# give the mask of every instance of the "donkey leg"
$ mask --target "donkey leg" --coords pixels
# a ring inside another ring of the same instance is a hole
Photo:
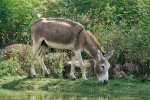
[[[43,60],[43,58],[48,49],[46,46],[41,46],[38,56],[38,59],[40,63],[40,66],[42,67],[43,75],[44,73],[46,78],[47,77],[49,76],[49,72]]]
[[[76,80],[76,78],[74,74],[74,69],[75,65],[76,57],[72,57],[71,66],[70,74],[70,78],[73,80]]]
[[[76,57],[79,62],[82,74],[82,79],[87,80],[88,80],[86,76],[86,73],[84,64],[82,58],[81,51],[75,51],[75,53]]]
[[[34,62],[36,58],[36,56],[39,50],[40,46],[40,44],[36,43],[37,44],[33,44],[32,49],[31,61],[31,65],[29,75],[29,77],[36,77],[35,69],[34,66]]]

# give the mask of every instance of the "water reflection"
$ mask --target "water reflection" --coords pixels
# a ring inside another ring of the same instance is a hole
[[[82,94],[69,94],[55,93],[43,92],[45,93],[41,92],[34,91],[30,92],[26,92],[22,91],[21,92],[4,90],[0,90],[0,100],[134,100],[132,99],[137,100],[150,100],[150,97],[148,96],[143,97],[139,97],[123,96],[125,97],[117,96],[118,97],[114,96],[98,96],[88,95],[88,94],[85,96],[80,95]]]
[[[99,97],[98,100],[108,100],[108,98],[104,97]]]
[[[98,97],[94,96],[90,97],[86,96],[88,97],[83,96],[82,98],[82,96],[78,96],[64,95],[57,95],[59,94],[53,95],[55,94],[51,95],[53,94],[39,95],[33,94],[29,94],[28,97],[29,99],[27,100],[134,100],[132,99],[137,100],[149,100],[150,98],[146,97],[140,97],[142,98],[138,97],[110,97],[96,96]]]
[[[50,96],[48,95],[40,95],[28,94],[28,100],[51,100]]]
[[[105,97],[83,97],[85,96],[81,97],[83,96],[78,96],[64,95],[56,95],[58,94],[54,95],[49,94],[43,95],[38,95],[32,94],[28,94],[28,100],[108,100],[108,96],[107,98]]]

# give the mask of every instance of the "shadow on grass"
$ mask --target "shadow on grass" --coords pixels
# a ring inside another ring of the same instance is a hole
[[[17,90],[18,89],[17,85],[18,87],[18,83],[19,85],[20,83],[25,81],[30,79],[26,77],[25,78],[19,79],[15,79],[12,81],[8,83],[2,85],[2,88],[5,89],[13,89]],[[20,88],[20,87],[19,86],[19,88]]]

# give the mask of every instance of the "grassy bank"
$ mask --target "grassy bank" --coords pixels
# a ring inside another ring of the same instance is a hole
[[[142,83],[141,82],[128,80],[122,79],[118,79],[110,80],[110,82],[106,85],[98,83],[97,79],[95,77],[89,78],[89,80],[88,81],[84,81],[80,79],[76,80],[77,81],[72,81],[68,79],[63,79],[45,78],[41,78],[29,79],[23,76],[12,76],[10,77],[4,77],[0,79],[0,87],[4,89],[17,90],[27,91],[30,90],[41,90],[48,91],[72,93],[88,94],[97,95],[101,94],[102,95],[148,95],[146,96],[150,95],[150,82],[146,82]]]

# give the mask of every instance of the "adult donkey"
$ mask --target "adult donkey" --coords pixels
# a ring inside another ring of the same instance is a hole
[[[78,23],[67,19],[57,18],[50,19],[46,18],[42,18],[40,19],[39,19],[32,24],[31,31],[31,35],[33,43],[32,50],[31,60],[30,77],[32,77],[36,76],[35,70],[34,67],[34,63],[37,53],[38,55],[38,59],[42,68],[43,72],[46,76],[49,75],[49,72],[46,67],[43,61],[43,57],[45,53],[49,47],[53,48],[62,49],[68,49],[72,50],[75,54],[75,56],[73,60],[72,59],[73,62],[71,66],[71,70],[70,75],[72,79],[76,79],[74,72],[75,59],[77,59],[79,62],[82,74],[82,78],[85,80],[87,80],[86,76],[86,72],[84,66],[84,65],[81,54],[82,51],[86,51],[93,59],[95,63],[95,68],[94,66],[95,72],[100,82],[107,82],[109,77],[108,72],[110,65],[108,61],[108,59],[112,56],[113,52],[108,53],[104,58],[103,53],[102,55],[103,51],[100,46],[95,37],[89,32],[84,29],[82,25]]]

